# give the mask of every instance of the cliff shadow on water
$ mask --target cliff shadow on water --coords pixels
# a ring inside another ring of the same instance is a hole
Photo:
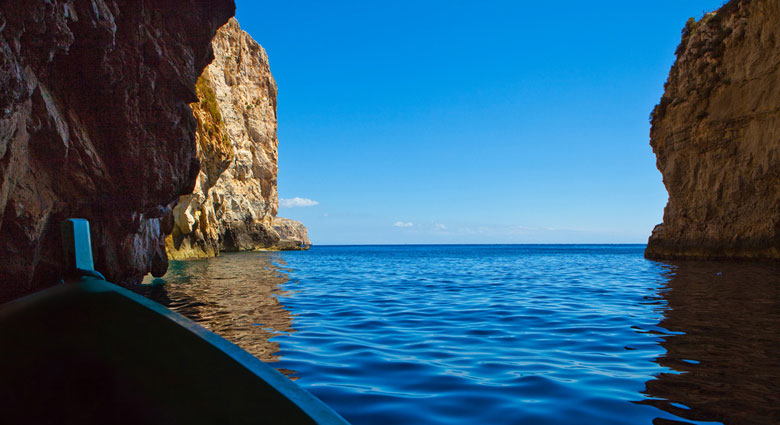
[[[656,360],[662,366],[671,370],[646,383],[645,394],[653,398],[641,402],[652,405],[685,419],[696,421],[714,421],[729,424],[751,424],[780,423],[780,321],[780,264],[753,262],[704,262],[687,261],[671,263],[672,272],[666,288],[661,295],[668,305],[660,326],[670,331],[673,335],[663,336],[661,345],[667,352]]]
[[[278,362],[279,343],[270,340],[278,334],[295,332],[292,316],[276,298],[288,294],[280,287],[289,280],[284,267],[284,260],[275,252],[256,252],[237,254],[228,253],[218,258],[189,261],[171,261],[166,277],[154,279],[147,277],[142,285],[132,288],[137,292],[185,316],[234,343],[265,362]],[[251,256],[251,261],[247,261],[247,256]]]

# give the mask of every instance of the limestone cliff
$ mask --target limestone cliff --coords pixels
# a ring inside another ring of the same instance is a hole
[[[272,224],[273,226],[273,230],[279,235],[280,239],[277,244],[280,249],[294,250],[295,249],[307,249],[311,246],[306,227],[299,222],[294,220],[279,217],[275,217]]]
[[[195,82],[212,57],[210,41],[218,28],[234,14],[235,6],[232,0],[164,0],[149,2],[126,0],[3,0],[0,4],[0,260],[0,301],[52,284],[63,271],[59,224],[65,217],[83,217],[91,220],[97,269],[119,284],[137,282],[145,273],[163,274],[167,268],[163,237],[171,224],[163,219],[181,194],[190,192],[200,169],[195,146],[196,123],[188,104],[196,100]]]
[[[690,20],[683,31],[683,37],[661,101],[652,114],[651,144],[657,156],[657,164],[669,194],[669,201],[664,213],[664,222],[653,230],[646,252],[648,258],[735,258],[780,259],[780,3],[776,0],[732,0],[717,11],[704,16],[700,21]]]
[[[278,150],[276,104],[277,87],[269,67],[268,58],[264,49],[242,29],[234,18],[219,30],[212,42],[215,58],[200,77],[197,86],[200,100],[191,106],[198,122],[197,137],[198,155],[202,164],[193,193],[181,197],[173,212],[174,230],[167,242],[168,256],[175,259],[197,258],[217,255],[221,251],[237,251],[261,249],[306,249],[310,244],[302,224],[288,220],[275,219],[278,208],[277,181],[277,162]],[[297,231],[285,231],[294,227]],[[277,229],[285,229],[281,235]]]

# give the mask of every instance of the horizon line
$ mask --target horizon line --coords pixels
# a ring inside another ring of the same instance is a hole
[[[333,244],[312,244],[311,247],[319,246],[320,247],[337,247],[360,246],[645,246],[648,244],[646,243],[443,243],[405,243],[401,244],[397,243],[367,243],[363,244],[359,243]]]

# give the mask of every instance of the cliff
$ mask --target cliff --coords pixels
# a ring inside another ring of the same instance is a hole
[[[301,249],[307,249],[311,246],[306,227],[297,221],[280,217],[275,217],[272,223],[273,229],[279,236],[280,239],[277,243],[280,249],[292,250]]]
[[[218,30],[212,42],[215,58],[199,78],[197,85],[199,101],[191,105],[197,121],[197,137],[198,156],[202,165],[192,194],[182,196],[173,211],[174,223],[173,231],[167,242],[168,255],[172,260],[215,256],[221,251],[238,251],[262,249],[306,249],[310,245],[303,225],[295,221],[278,218],[277,169],[278,148],[276,106],[277,86],[271,73],[266,51],[241,28],[235,18]]]
[[[732,0],[717,11],[707,15],[697,22],[692,19],[687,23],[662,99],[651,115],[651,144],[669,196],[662,224],[656,226],[648,242],[646,257],[653,258],[728,258],[780,259],[780,2],[773,0]]]
[[[188,104],[197,100],[195,82],[212,57],[211,38],[236,10],[232,0],[170,0],[140,3],[129,0],[27,0],[0,2],[0,259],[0,301],[50,285],[63,271],[59,224],[65,217],[83,217],[91,220],[96,268],[117,283],[137,283],[145,273],[162,274],[168,269],[163,240],[172,224],[164,219],[180,195],[191,192],[200,168],[195,145],[196,122]]]

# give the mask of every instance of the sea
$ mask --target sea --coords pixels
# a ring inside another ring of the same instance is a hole
[[[773,263],[729,262],[657,262],[643,258],[644,245],[406,245],[402,246],[313,246],[309,251],[228,253],[212,259],[171,263],[166,277],[146,280],[136,291],[194,320],[257,356],[321,399],[353,425],[609,424],[632,425],[710,424],[780,424],[780,265]]]

